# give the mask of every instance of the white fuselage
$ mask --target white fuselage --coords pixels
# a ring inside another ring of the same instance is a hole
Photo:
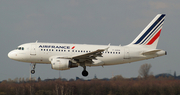
[[[36,63],[51,64],[50,57],[55,56],[67,57],[71,57],[84,54],[87,53],[92,52],[98,49],[103,49],[108,47],[104,45],[99,45],[73,44],[67,44],[49,43],[28,43],[19,46],[17,47],[21,47],[24,49],[17,49],[12,51],[8,54],[9,58],[19,61],[32,63]],[[147,51],[147,48],[140,48],[135,46],[131,47],[127,46],[110,46],[109,49],[103,52],[102,57],[97,57],[93,64],[88,64],[87,62],[86,66],[95,66],[112,65],[119,64],[128,63],[141,60],[148,59],[156,57],[163,55],[165,55],[165,51],[162,50],[153,55],[145,56],[142,55],[143,51]]]

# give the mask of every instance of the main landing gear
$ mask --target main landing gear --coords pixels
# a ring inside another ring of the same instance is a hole
[[[88,76],[88,72],[86,70],[86,66],[81,66],[85,69],[82,71],[82,75],[85,77]]]
[[[31,69],[31,74],[34,74],[35,73],[35,69],[36,63],[31,63],[33,64],[32,68],[34,69],[32,71]]]

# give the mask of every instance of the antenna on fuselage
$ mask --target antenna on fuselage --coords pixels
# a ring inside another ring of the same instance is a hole
[[[36,40],[36,43],[38,43],[38,40]]]

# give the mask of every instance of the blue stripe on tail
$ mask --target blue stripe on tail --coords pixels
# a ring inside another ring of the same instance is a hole
[[[154,31],[165,21],[163,20],[162,20],[159,25],[155,27],[155,28],[144,40],[141,44],[143,44],[146,40],[146,39],[150,38],[148,37],[150,36],[156,32],[158,31]]]
[[[133,43],[135,44],[139,44],[149,33],[159,22],[160,21],[164,18],[165,14],[162,14],[153,24],[143,35],[139,38],[137,42]]]

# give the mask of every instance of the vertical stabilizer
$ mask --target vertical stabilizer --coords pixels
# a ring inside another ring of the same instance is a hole
[[[145,28],[134,40],[131,44],[128,45],[138,45],[143,46],[149,48],[154,48],[154,50],[157,46],[159,38],[163,25],[165,18],[165,14],[158,14]]]

